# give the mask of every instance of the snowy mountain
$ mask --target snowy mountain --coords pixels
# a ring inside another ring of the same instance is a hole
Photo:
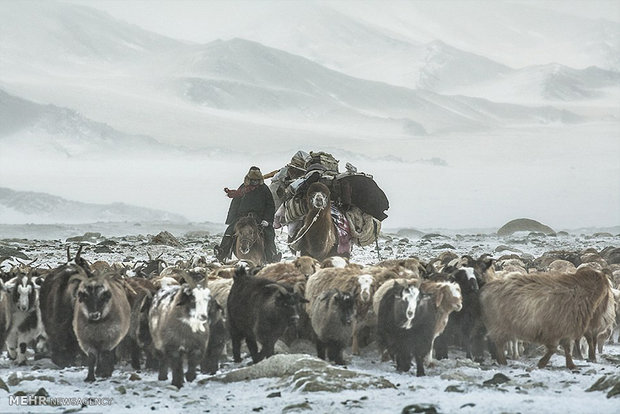
[[[380,122],[388,120],[409,125],[417,125],[419,133],[486,127],[504,123],[521,122],[529,123],[570,122],[579,119],[569,113],[548,108],[544,109],[511,106],[465,97],[444,96],[427,91],[409,89],[351,77],[324,67],[307,59],[242,39],[235,39],[227,41],[216,41],[204,46],[197,47],[173,60],[178,66],[174,73],[183,95],[193,102],[213,108],[239,112],[278,113],[293,118],[318,119],[330,122],[354,118],[375,119]]]
[[[177,47],[180,42],[152,33],[115,19],[107,13],[88,7],[51,1],[33,1],[0,1],[0,70],[6,75],[20,76],[26,73],[52,73],[61,76],[68,76],[77,69],[82,73],[97,73],[110,75],[112,68],[125,65],[152,53],[159,53]]]
[[[45,153],[49,157],[59,153],[65,157],[76,157],[85,155],[101,157],[106,156],[120,156],[146,152],[151,153],[175,151],[174,148],[161,144],[151,137],[130,135],[118,131],[106,124],[93,121],[70,109],[51,105],[42,105],[13,96],[0,89],[0,141],[6,151],[9,147]]]
[[[221,4],[202,14],[197,22],[188,21],[190,27],[182,30],[187,37],[202,43],[216,39],[245,38],[310,59],[327,67],[357,77],[409,87],[416,87],[427,56],[437,40],[467,56],[465,70],[475,56],[489,60],[480,62],[482,74],[489,61],[514,68],[557,62],[566,66],[582,69],[593,65],[609,70],[620,71],[620,25],[618,16],[609,16],[609,20],[589,18],[587,13],[571,14],[557,10],[557,2],[550,7],[542,2],[436,1],[402,1],[364,2],[343,0],[304,2],[266,1],[259,4],[244,4],[244,13],[237,13],[238,3]],[[435,56],[438,62],[454,58],[450,51],[444,51],[445,56]],[[475,75],[475,71],[465,71],[454,76]],[[235,18],[224,18],[231,14],[235,14]],[[611,1],[607,7],[613,9]]]
[[[491,76],[480,82],[463,87],[451,89],[454,92],[470,96],[477,96],[496,101],[519,102],[562,101],[566,102],[610,98],[617,102],[617,90],[620,83],[620,72],[604,70],[597,67],[590,67],[583,69],[575,69],[559,64],[551,64],[539,66],[532,66]]]
[[[32,223],[80,223],[134,221],[138,222],[153,221],[162,221],[183,222],[188,221],[180,215],[158,210],[136,206],[118,202],[110,204],[92,204],[73,201],[45,193],[18,191],[0,187],[0,217],[3,224]]]

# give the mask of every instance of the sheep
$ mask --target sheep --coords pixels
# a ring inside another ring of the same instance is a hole
[[[342,292],[337,289],[331,289],[324,292],[319,296],[310,302],[311,310],[310,316],[312,328],[316,337],[317,354],[319,358],[324,359],[326,350],[329,359],[340,365],[344,365],[343,348],[347,346],[351,340],[352,334],[352,320],[354,312],[354,299],[348,292]]]
[[[187,370],[184,378],[191,383],[196,377],[196,366],[202,361],[210,336],[209,307],[211,300],[211,294],[210,289],[201,285],[197,285],[191,277],[185,276],[186,283],[182,285],[172,285],[158,291],[154,297],[149,313],[149,327],[154,346],[158,354],[160,362],[158,380],[167,380],[169,364],[172,370],[172,385],[181,388],[184,382],[183,373],[183,356],[187,357]]]
[[[306,298],[312,298],[317,297],[323,292],[333,288],[336,288],[344,292],[348,292],[355,297],[355,316],[353,324],[352,349],[353,354],[359,354],[358,334],[368,311],[372,305],[372,297],[374,293],[375,286],[374,279],[370,274],[364,273],[360,269],[346,268],[326,268],[318,271],[309,277],[306,287]],[[306,311],[310,314],[311,308],[307,304]]]
[[[95,374],[102,377],[110,377],[114,368],[114,350],[127,334],[130,326],[130,314],[131,310],[124,286],[119,275],[112,273],[97,273],[92,277],[88,277],[83,273],[72,276],[81,280],[77,290],[77,300],[74,308],[73,327],[79,346],[88,357],[88,372],[85,382],[95,381]]]
[[[74,364],[76,356],[80,354],[80,348],[72,326],[74,312],[75,292],[81,279],[72,276],[82,273],[86,275],[91,274],[88,264],[81,256],[81,245],[74,259],[69,258],[67,263],[51,271],[42,283],[39,294],[42,321],[48,338],[48,344],[52,362],[61,368],[69,366]]]
[[[228,321],[232,344],[233,358],[235,362],[241,362],[240,348],[242,339],[245,339],[254,364],[274,354],[274,346],[277,340],[284,332],[288,325],[297,323],[299,319],[298,304],[309,302],[293,292],[291,288],[279,283],[263,278],[251,276],[243,265],[237,268],[227,303]],[[257,341],[261,343],[262,349],[258,351]]]
[[[590,324],[596,310],[607,296],[610,288],[607,279],[602,273],[592,269],[583,268],[574,273],[532,273],[525,275],[516,274],[508,278],[490,281],[481,288],[480,296],[482,319],[489,337],[495,344],[496,349],[495,356],[499,364],[506,365],[504,346],[507,341],[516,338],[545,345],[548,351],[538,362],[538,368],[544,368],[558,345],[562,344],[565,351],[566,366],[570,369],[576,368],[571,356],[572,341],[582,337]]]

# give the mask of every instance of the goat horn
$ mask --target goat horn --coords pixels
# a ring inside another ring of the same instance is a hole
[[[152,256],[150,252],[147,250],[147,253],[149,260],[152,260]]]

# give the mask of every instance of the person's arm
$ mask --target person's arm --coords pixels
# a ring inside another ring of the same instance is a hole
[[[268,187],[264,185],[263,189],[265,201],[265,206],[263,211],[263,215],[262,219],[266,221],[270,224],[272,224],[274,220],[275,212],[275,204],[273,196],[271,192]]]
[[[239,207],[241,198],[233,198],[230,205],[225,224],[229,225],[234,223],[237,217]]]

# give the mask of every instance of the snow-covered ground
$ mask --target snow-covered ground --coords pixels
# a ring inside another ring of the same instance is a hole
[[[565,368],[563,356],[555,354],[546,369],[535,368],[541,352],[534,347],[527,356],[504,367],[492,363],[488,355],[484,363],[478,364],[466,359],[460,350],[450,349],[450,360],[443,360],[427,370],[427,376],[419,378],[411,373],[397,373],[392,363],[382,361],[373,344],[363,349],[361,356],[352,356],[348,349],[344,356],[349,362],[344,371],[328,367],[315,359],[313,345],[299,341],[290,347],[280,346],[280,352],[294,352],[290,358],[280,354],[253,367],[248,357],[238,365],[227,359],[216,376],[200,374],[195,381],[178,390],[167,381],[158,381],[155,372],[134,372],[128,364],[120,362],[111,378],[90,384],[85,383],[86,367],[75,367],[59,370],[47,359],[29,362],[28,366],[18,367],[4,356],[0,359],[0,378],[8,385],[8,391],[0,389],[0,412],[77,412],[147,412],[151,411],[231,413],[246,412],[300,412],[310,410],[327,413],[356,412],[378,413],[399,412],[405,407],[415,404],[422,408],[433,405],[439,413],[500,413],[504,412],[575,413],[616,413],[620,404],[618,397],[606,398],[609,390],[586,392],[598,379],[607,375],[620,375],[620,344],[607,344],[597,363],[577,361],[578,369],[572,372]],[[551,237],[538,234],[519,233],[503,238],[488,233],[470,234],[445,230],[405,238],[392,233],[383,235],[379,242],[381,258],[415,256],[428,260],[446,250],[477,256],[487,252],[496,257],[512,253],[539,256],[546,251],[596,249],[620,245],[620,234],[612,234],[585,230]],[[212,259],[211,246],[219,240],[219,236],[181,237],[185,229],[177,229],[175,233],[184,244],[183,248],[149,245],[145,236],[107,237],[118,244],[108,244],[109,253],[94,253],[95,244],[85,249],[83,256],[88,260],[145,260],[148,252],[171,262],[200,253]],[[2,244],[18,248],[41,264],[56,265],[66,260],[66,243],[59,240],[4,240]],[[52,398],[98,398],[113,405],[82,408],[68,403],[61,407],[10,405],[10,397],[20,393],[46,395]],[[369,248],[354,248],[353,260],[362,263],[376,262],[376,250]],[[277,234],[280,250],[285,251],[285,234]],[[502,373],[506,378],[495,376]]]

